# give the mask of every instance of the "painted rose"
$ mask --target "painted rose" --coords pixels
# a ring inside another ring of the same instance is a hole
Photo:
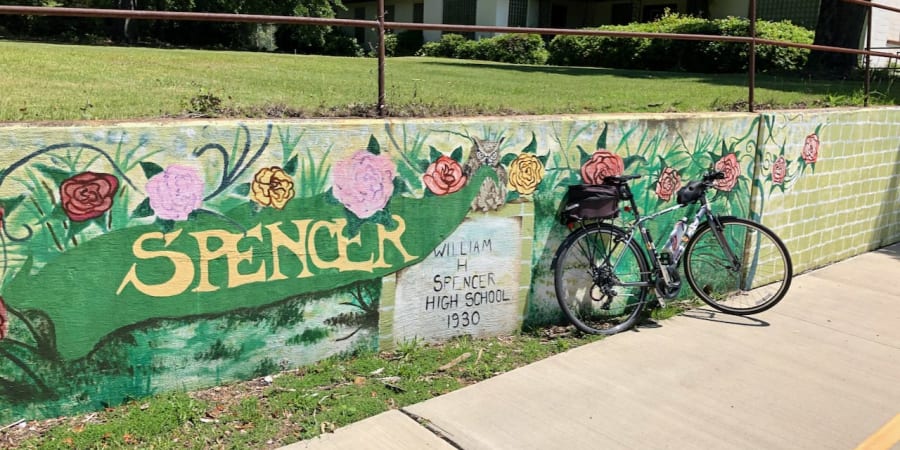
[[[168,167],[162,172],[152,177],[148,182],[146,187],[151,207],[158,218],[169,220],[186,220],[189,214],[201,206],[203,198],[204,183],[197,169],[187,166],[173,165]]]
[[[714,181],[714,187],[722,191],[731,191],[737,183],[739,177],[741,173],[739,165],[735,154],[733,152],[722,157],[715,165],[715,169],[725,173],[725,178]]]
[[[283,209],[287,202],[295,196],[294,183],[290,176],[281,168],[272,166],[274,167],[264,168],[256,173],[251,184],[251,199],[255,202],[263,206],[270,206],[280,210]]]
[[[458,162],[447,156],[440,156],[438,159],[429,165],[423,177],[423,181],[427,188],[433,193],[437,195],[444,195],[456,192],[465,185],[467,178],[462,172],[462,168]]]
[[[624,173],[624,162],[621,157],[604,149],[598,149],[591,157],[581,168],[581,174],[583,182],[587,184],[601,184],[604,178],[610,176],[617,176]]]
[[[786,161],[783,156],[779,156],[773,164],[771,171],[772,176],[772,180],[775,184],[779,184],[783,183],[786,175],[787,169],[787,165]]]
[[[351,158],[335,163],[332,174],[333,188],[333,194],[346,208],[362,219],[370,217],[385,207],[393,193],[393,180],[396,174],[396,164],[386,156],[373,154],[365,150],[359,150]]]
[[[8,334],[9,327],[8,324],[8,314],[4,303],[2,297],[0,297],[0,340],[4,339]]]
[[[667,167],[662,172],[656,184],[656,188],[655,192],[660,199],[667,201],[671,199],[673,194],[681,187],[681,179],[679,174],[672,167]]]
[[[533,193],[545,175],[545,170],[543,165],[534,154],[524,153],[511,162],[508,171],[508,182],[509,188],[523,194],[529,194]]]
[[[811,164],[816,162],[818,158],[820,141],[818,136],[814,133],[806,137],[801,155],[802,159],[807,163]]]
[[[116,177],[110,174],[89,172],[85,172],[67,179],[60,184],[60,201],[65,214],[74,222],[80,222],[95,218],[100,216],[110,209],[113,203],[113,197],[118,188],[118,181]]]

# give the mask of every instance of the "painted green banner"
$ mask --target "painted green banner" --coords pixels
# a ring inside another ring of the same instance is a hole
[[[343,205],[334,201],[330,194],[291,200],[283,209],[257,208],[248,203],[223,215],[199,214],[167,231],[156,225],[146,225],[113,231],[68,251],[34,274],[31,259],[4,290],[5,301],[19,309],[41,309],[54,323],[58,355],[67,360],[85,356],[113,331],[153,319],[213,315],[238,309],[262,306],[293,295],[332,289],[360,280],[375,279],[421,261],[461,223],[481,185],[491,172],[483,169],[466,187],[450,195],[413,198],[398,196],[391,199],[389,216],[376,221],[359,221],[347,214]]]

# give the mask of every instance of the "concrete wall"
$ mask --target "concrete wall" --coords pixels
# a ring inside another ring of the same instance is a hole
[[[670,184],[659,183],[663,173],[681,185],[720,161],[732,161],[737,169],[731,183],[713,196],[716,212],[760,219],[784,237],[799,272],[900,240],[900,108],[762,114],[654,115],[611,115],[398,120],[204,121],[51,125],[8,125],[0,127],[0,212],[3,220],[0,229],[0,424],[21,417],[45,417],[93,409],[158,392],[195,388],[267,374],[358,349],[384,349],[412,339],[434,341],[461,335],[490,336],[560,321],[550,266],[553,254],[567,232],[554,216],[567,185],[581,183],[583,174],[602,169],[645,175],[633,184],[642,209],[650,212],[672,204]],[[653,224],[653,234],[659,242],[678,218],[674,213]]]

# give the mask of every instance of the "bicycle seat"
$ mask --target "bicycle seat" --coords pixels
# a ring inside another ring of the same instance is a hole
[[[608,184],[619,185],[624,184],[631,180],[641,178],[643,175],[621,175],[619,176],[610,176],[604,177],[603,182],[604,184]]]

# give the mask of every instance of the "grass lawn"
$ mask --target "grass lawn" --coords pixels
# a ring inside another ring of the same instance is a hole
[[[239,52],[83,46],[0,41],[0,121],[61,121],[91,119],[114,120],[206,115],[258,117],[371,115],[377,99],[377,59]],[[746,111],[746,74],[700,74],[541,66],[524,66],[485,62],[412,57],[386,60],[386,102],[390,116],[431,116],[469,114],[558,114],[608,112],[687,112],[725,110]],[[756,101],[760,108],[846,106],[862,103],[862,81],[823,81],[758,75]],[[872,86],[874,104],[900,104],[900,89],[888,80],[876,81]]]

